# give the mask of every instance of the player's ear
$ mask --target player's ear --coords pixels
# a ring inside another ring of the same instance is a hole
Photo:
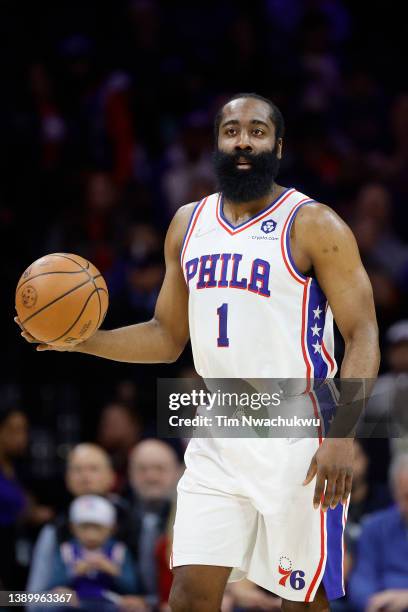
[[[276,150],[277,158],[280,159],[282,158],[283,140],[282,138],[278,138],[276,144]]]

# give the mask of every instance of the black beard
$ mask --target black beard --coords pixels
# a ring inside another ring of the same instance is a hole
[[[239,151],[231,154],[223,151],[218,148],[214,151],[213,158],[213,164],[219,190],[221,191],[226,199],[234,203],[245,203],[250,201],[259,199],[267,195],[272,189],[273,184],[279,170],[279,160],[275,149],[256,154],[250,153],[246,151]],[[246,170],[241,170],[237,168],[237,162],[240,157],[251,162],[251,168]]]

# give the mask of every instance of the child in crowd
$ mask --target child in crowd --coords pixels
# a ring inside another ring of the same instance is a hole
[[[55,558],[53,574],[49,588],[61,592],[72,592],[71,605],[76,605],[85,610],[100,610],[117,610],[116,603],[120,602],[119,594],[129,594],[138,592],[134,564],[129,551],[125,545],[113,537],[116,521],[115,507],[106,499],[95,495],[85,495],[74,500],[70,507],[69,516],[72,539],[61,544]]]

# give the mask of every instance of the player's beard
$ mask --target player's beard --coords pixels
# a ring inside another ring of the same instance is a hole
[[[243,203],[259,199],[265,196],[272,190],[273,184],[278,173],[280,160],[278,159],[276,149],[256,154],[245,151],[238,151],[231,154],[223,151],[218,148],[214,151],[213,158],[213,164],[219,190],[222,192],[225,198],[233,203]],[[237,168],[237,162],[241,157],[251,162],[251,168],[245,169],[241,169]]]

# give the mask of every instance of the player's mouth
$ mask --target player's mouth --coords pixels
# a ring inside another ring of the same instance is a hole
[[[244,158],[239,158],[236,163],[236,167],[239,169],[243,169],[246,170],[251,168],[252,166],[251,162]]]

